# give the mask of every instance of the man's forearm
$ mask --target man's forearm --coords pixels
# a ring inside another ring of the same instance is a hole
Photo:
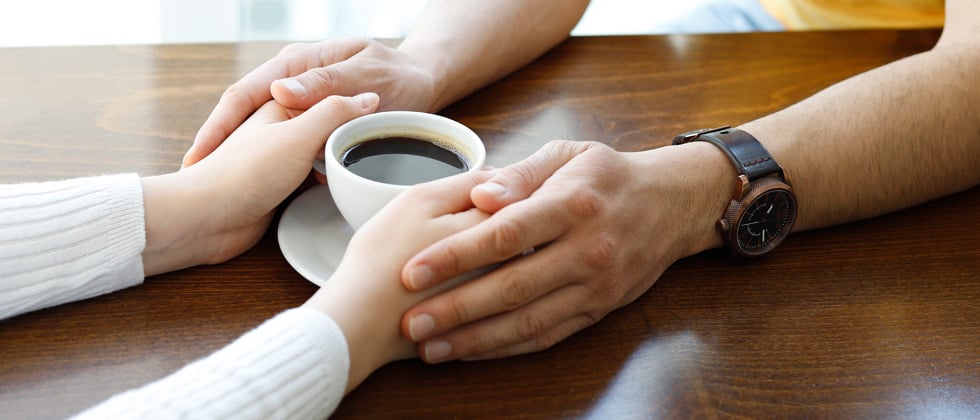
[[[577,23],[589,2],[585,0],[506,0],[494,1],[432,0],[399,48],[408,53],[429,67],[436,80],[437,92],[436,99],[430,111],[436,111],[527,64],[566,38]]]
[[[874,216],[907,207],[972,187],[980,181],[980,112],[980,50],[977,43],[941,45],[931,51],[904,59],[845,80],[785,110],[741,126],[759,138],[786,170],[797,193],[800,205],[796,230],[816,228]]]

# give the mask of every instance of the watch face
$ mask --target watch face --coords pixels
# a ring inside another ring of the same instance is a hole
[[[745,208],[737,222],[735,236],[739,249],[747,255],[761,255],[776,246],[789,232],[796,217],[796,206],[795,199],[789,191],[782,189],[771,189],[760,194]]]

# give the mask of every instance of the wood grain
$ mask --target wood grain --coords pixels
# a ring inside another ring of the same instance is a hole
[[[385,366],[343,401],[336,418],[688,418],[692,417],[957,418],[980,415],[980,197],[976,189],[872,220],[795,235],[774,254],[759,260],[733,261],[716,251],[678,261],[643,297],[547,351],[503,360],[430,366],[410,360]],[[525,157],[552,138],[603,141],[620,150],[642,150],[666,145],[674,134],[694,128],[750,120],[786,106],[847,77],[932,47],[937,31],[858,31],[728,35],[572,38],[526,68],[447,108],[443,113],[472,127],[488,144],[490,165],[502,166]],[[176,169],[195,132],[226,86],[278,51],[279,43],[248,44],[0,49],[0,182],[39,181],[116,172],[162,173]],[[149,279],[141,287],[0,321],[0,418],[52,418],[70,415],[115,393],[154,380],[218,348],[275,313],[300,303],[315,290],[281,258],[273,229],[256,248],[226,264],[194,268]]]

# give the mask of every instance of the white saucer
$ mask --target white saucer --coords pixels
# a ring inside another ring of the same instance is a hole
[[[318,185],[304,192],[293,200],[281,216],[278,227],[278,240],[281,251],[288,263],[302,276],[318,286],[322,286],[332,274],[338,266],[354,231],[340,214],[335,205],[326,185]]]

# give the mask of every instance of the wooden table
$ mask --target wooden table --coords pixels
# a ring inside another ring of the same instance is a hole
[[[973,190],[880,218],[793,236],[773,256],[738,263],[710,251],[675,263],[643,297],[547,351],[503,360],[430,366],[413,360],[385,366],[345,399],[335,417],[519,418],[800,417],[860,418],[979,417],[980,409],[980,189]],[[624,151],[665,146],[675,133],[699,127],[742,122],[778,110],[848,76],[932,47],[937,31],[870,31],[693,36],[596,37],[571,39],[530,66],[446,109],[443,113],[472,127],[488,143],[490,165],[502,166],[522,158],[553,138],[600,140]],[[124,171],[157,174],[173,170],[224,87],[276,52],[280,44],[250,44],[0,49],[0,182],[38,181]],[[52,418],[74,413],[120,391],[152,381],[220,347],[273,314],[302,302],[315,288],[292,270],[279,252],[273,228],[257,247],[227,264],[191,269],[151,278],[143,286],[88,300],[0,321],[0,418]]]

